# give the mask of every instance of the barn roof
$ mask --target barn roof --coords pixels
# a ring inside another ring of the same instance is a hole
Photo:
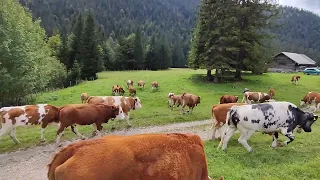
[[[304,65],[315,65],[316,63],[316,62],[304,54],[300,54],[287,52],[281,52],[281,53],[277,55],[277,56],[281,54],[285,55],[286,56],[297,63],[297,64]]]

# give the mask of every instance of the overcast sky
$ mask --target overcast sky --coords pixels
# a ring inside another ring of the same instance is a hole
[[[312,11],[320,15],[320,0],[279,0],[279,3],[282,5],[295,6],[293,7],[301,8],[311,11]]]

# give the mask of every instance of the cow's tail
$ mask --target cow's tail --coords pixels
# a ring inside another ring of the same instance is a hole
[[[209,129],[214,129],[212,128],[216,125],[213,123],[215,119],[214,112],[214,108],[220,104],[215,104],[217,105],[213,105],[211,113],[212,125],[213,126]]]
[[[226,126],[228,127],[224,128],[224,130],[222,134],[221,133],[221,138],[220,142],[218,146],[218,150],[223,144],[224,138],[229,128],[231,121],[230,122],[231,118],[235,112],[232,107],[231,107],[229,111],[227,113],[225,126]]]
[[[55,171],[57,167],[66,162],[66,161],[72,157],[73,153],[73,152],[72,148],[67,148],[70,146],[67,146],[59,152],[55,154],[55,155],[51,163],[49,164],[48,165],[48,172],[47,176],[49,180],[55,180]]]

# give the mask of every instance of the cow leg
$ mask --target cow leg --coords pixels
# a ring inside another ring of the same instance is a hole
[[[101,137],[103,134],[102,129],[103,127],[101,123],[95,123],[96,125],[97,136]]]
[[[56,144],[58,147],[61,146],[60,141],[60,139],[62,135],[65,128],[64,126],[63,128],[62,124],[57,131],[56,140]]]
[[[93,136],[97,135],[97,126],[95,122],[93,125],[92,123],[93,129],[92,136],[90,137],[95,137]]]
[[[16,135],[16,127],[13,127],[11,130],[9,135],[14,142],[15,144],[19,144],[20,142],[17,140]]]
[[[184,109],[186,105],[184,103],[181,107],[180,112],[181,115],[184,114]]]
[[[79,133],[76,127],[76,125],[71,125],[71,128],[74,133],[80,138],[83,140],[87,139],[86,138],[86,137]]]
[[[225,132],[222,137],[219,145],[218,147],[219,149],[222,143],[222,150],[225,151],[226,151],[227,146],[228,142],[233,135],[235,133],[236,129],[237,128],[233,127],[228,126]]]
[[[132,125],[130,121],[129,120],[129,114],[127,114],[126,116],[125,114],[125,119],[128,125],[128,127],[132,127]]]
[[[320,103],[319,103],[315,105],[315,109],[314,112],[318,112],[316,111],[320,110]]]
[[[11,125],[6,124],[2,124],[2,128],[0,130],[0,137],[5,135],[9,134],[10,131],[12,127],[11,126]]]
[[[241,127],[238,127],[239,130],[241,134],[240,139],[239,137],[238,142],[244,146],[248,151],[248,152],[252,152],[253,151],[251,147],[250,146],[247,141],[248,141],[248,140],[252,135],[255,131],[253,130],[247,130]]]
[[[47,127],[48,123],[47,121],[44,121],[41,126],[41,142],[45,142],[46,141],[44,137],[45,128]]]
[[[277,145],[278,136],[279,136],[278,132],[274,132],[273,135],[273,139],[272,146],[273,148],[277,147],[278,143]]]
[[[293,131],[288,132],[288,129],[286,128],[282,128],[281,131],[282,134],[286,136],[289,140],[286,141],[282,144],[285,146],[286,146],[290,143],[295,139],[295,137],[293,133]]]

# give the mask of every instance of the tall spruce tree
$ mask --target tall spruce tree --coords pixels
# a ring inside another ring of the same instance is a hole
[[[135,34],[134,51],[134,58],[137,64],[137,69],[144,69],[144,65],[143,52],[143,48],[141,38],[141,33],[139,29],[140,28],[138,28]]]
[[[80,60],[80,49],[82,45],[81,42],[82,41],[83,27],[84,27],[83,22],[82,14],[80,13],[77,17],[76,22],[75,20],[74,25],[72,28],[72,36],[71,34],[72,39],[70,51],[69,57],[69,61],[67,65],[67,69],[70,69],[73,65],[75,60]]]
[[[89,79],[94,78],[92,79],[97,79],[97,77],[96,73],[99,71],[100,67],[99,55],[97,39],[96,38],[96,25],[93,16],[91,12],[89,12],[87,16],[83,33],[81,41],[80,62],[82,66],[82,70],[81,77],[83,79]]]

